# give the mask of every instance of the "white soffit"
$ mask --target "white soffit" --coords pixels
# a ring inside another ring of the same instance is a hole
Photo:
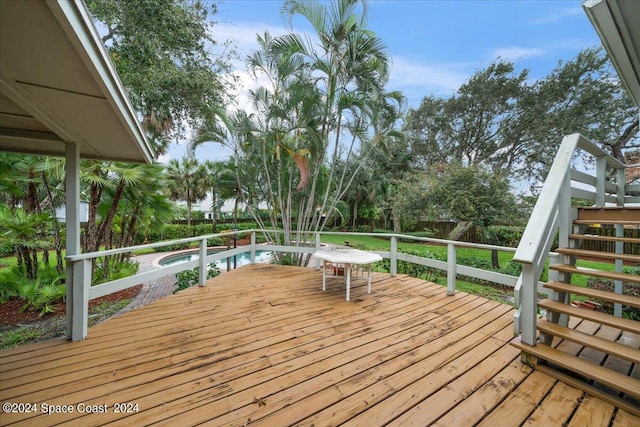
[[[34,154],[65,156],[65,142],[79,143],[81,158],[148,163],[152,161],[153,154],[118,78],[82,1],[56,0],[0,1],[0,150]]]
[[[588,0],[583,3],[583,7],[599,36],[614,66],[636,105],[640,106],[640,0]]]

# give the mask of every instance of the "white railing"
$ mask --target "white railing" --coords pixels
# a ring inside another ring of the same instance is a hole
[[[536,338],[537,306],[538,284],[555,236],[559,232],[559,246],[568,247],[573,221],[577,213],[571,207],[571,197],[593,200],[596,206],[605,206],[605,202],[623,206],[629,203],[640,203],[640,197],[628,194],[640,189],[638,185],[624,186],[625,165],[579,134],[573,134],[565,137],[562,142],[514,256],[514,261],[523,263],[523,269],[515,289],[516,311],[514,322],[514,331],[516,335],[521,334],[522,343],[535,346]],[[595,176],[570,168],[578,148],[595,158]],[[614,180],[607,173],[613,171]],[[622,269],[622,263],[616,269]]]
[[[461,247],[508,252],[515,252],[515,248],[420,237],[401,234],[373,233],[323,232],[315,233],[315,241],[305,245],[291,246],[268,244],[256,245],[256,233],[275,233],[279,230],[264,231],[251,229],[208,235],[82,254],[67,257],[67,266],[73,281],[73,294],[67,297],[67,303],[71,302],[70,317],[68,324],[68,338],[75,341],[84,339],[87,335],[88,307],[89,300],[123,290],[149,281],[195,268],[199,268],[199,286],[206,286],[207,264],[244,253],[249,253],[251,265],[255,263],[255,254],[257,249],[263,251],[312,254],[321,247],[320,239],[321,235],[344,235],[348,241],[348,236],[372,236],[390,239],[389,251],[375,251],[384,258],[390,260],[390,275],[397,275],[397,261],[404,261],[437,269],[447,271],[447,294],[454,295],[456,275],[463,275],[507,286],[514,287],[519,277],[468,266],[457,264],[457,248]],[[171,245],[192,243],[199,242],[198,259],[177,264],[92,286],[91,268],[92,260],[102,257],[153,248],[159,248]],[[398,239],[404,239],[447,246],[447,260],[443,261],[398,252]],[[207,240],[216,237],[230,237],[241,233],[250,233],[251,239],[249,245],[222,251],[207,255]],[[320,261],[316,260],[315,268],[320,269]],[[536,287],[542,292],[542,282]]]

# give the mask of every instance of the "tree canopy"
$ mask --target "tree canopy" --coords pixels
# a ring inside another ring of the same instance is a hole
[[[535,82],[529,82],[527,69],[516,73],[515,63],[499,60],[479,71],[460,87],[457,94],[449,98],[425,97],[419,107],[409,111],[404,125],[409,141],[415,167],[428,170],[431,165],[444,161],[457,162],[467,165],[484,165],[495,171],[509,174],[512,179],[528,180],[535,185],[543,181],[563,136],[578,132],[600,144],[615,157],[624,162],[624,152],[638,148],[638,111],[620,83],[602,49],[591,48],[583,51],[570,61],[560,63],[549,75]]]
[[[224,105],[227,89],[219,74],[229,70],[229,56],[213,55],[211,49],[219,43],[211,38],[209,30],[213,23],[208,19],[217,13],[216,3],[208,3],[208,8],[201,0],[88,0],[87,4],[94,17],[106,27],[102,39],[136,110],[141,116],[144,127],[149,132],[156,149],[161,153],[169,142],[166,138],[170,131],[182,132],[185,122],[196,126],[209,106]]]

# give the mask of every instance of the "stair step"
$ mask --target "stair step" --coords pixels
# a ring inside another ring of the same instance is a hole
[[[535,369],[568,385],[583,391],[595,397],[627,412],[636,416],[640,416],[640,407],[631,402],[614,395],[608,393],[587,383],[547,365],[538,365]]]
[[[511,344],[522,351],[535,356],[548,362],[579,374],[607,386],[625,393],[636,398],[640,398],[640,381],[580,358],[569,355],[546,345],[538,343],[534,346],[527,345],[518,340],[513,340]]]
[[[545,320],[538,320],[537,325],[538,330],[547,334],[563,338],[581,345],[595,349],[600,351],[635,363],[640,365],[640,350],[595,336],[572,329],[561,326]]]
[[[623,295],[597,289],[582,287],[560,282],[550,281],[544,285],[545,288],[552,289],[557,291],[586,296],[591,298],[595,298],[632,307],[640,308],[640,298],[629,295]]]
[[[627,243],[636,243],[640,244],[640,239],[637,238],[625,237],[606,236],[586,234],[571,234],[569,237],[576,240],[584,240],[607,241],[612,241],[616,242],[617,241]]]
[[[578,219],[574,220],[574,224],[584,225],[597,224],[624,225],[640,225],[640,220],[607,220],[603,219],[599,220]]]
[[[613,252],[609,252],[588,250],[571,248],[558,248],[556,252],[568,255],[574,255],[581,258],[583,257],[608,259],[613,260],[618,259],[622,260],[636,263],[640,263],[640,255],[626,254],[620,254]]]
[[[554,264],[549,266],[549,269],[569,273],[578,274],[615,280],[619,280],[623,282],[636,283],[640,284],[640,276],[623,273],[612,272],[585,268],[580,268],[563,264]]]
[[[578,209],[578,217],[575,223],[580,224],[600,223],[603,224],[621,224],[640,225],[640,207],[587,207]]]
[[[567,314],[576,317],[589,320],[623,330],[629,331],[640,335],[640,322],[625,318],[620,318],[604,313],[577,307],[545,299],[538,302],[538,307],[554,312]]]

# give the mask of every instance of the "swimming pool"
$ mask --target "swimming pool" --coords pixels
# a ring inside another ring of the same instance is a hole
[[[199,259],[199,255],[197,251],[193,251],[189,252],[185,252],[167,256],[161,259],[157,262],[162,266],[166,266],[173,265],[195,260]],[[269,263],[272,259],[270,251],[258,250],[255,253],[255,263]],[[244,253],[235,255],[236,263],[237,267],[250,264],[250,253]],[[227,258],[215,261],[214,264],[221,270],[226,270],[227,264]],[[213,250],[208,250],[207,254],[210,255],[220,252],[222,250],[217,249]],[[234,258],[235,257],[231,256],[230,261],[233,266]]]

